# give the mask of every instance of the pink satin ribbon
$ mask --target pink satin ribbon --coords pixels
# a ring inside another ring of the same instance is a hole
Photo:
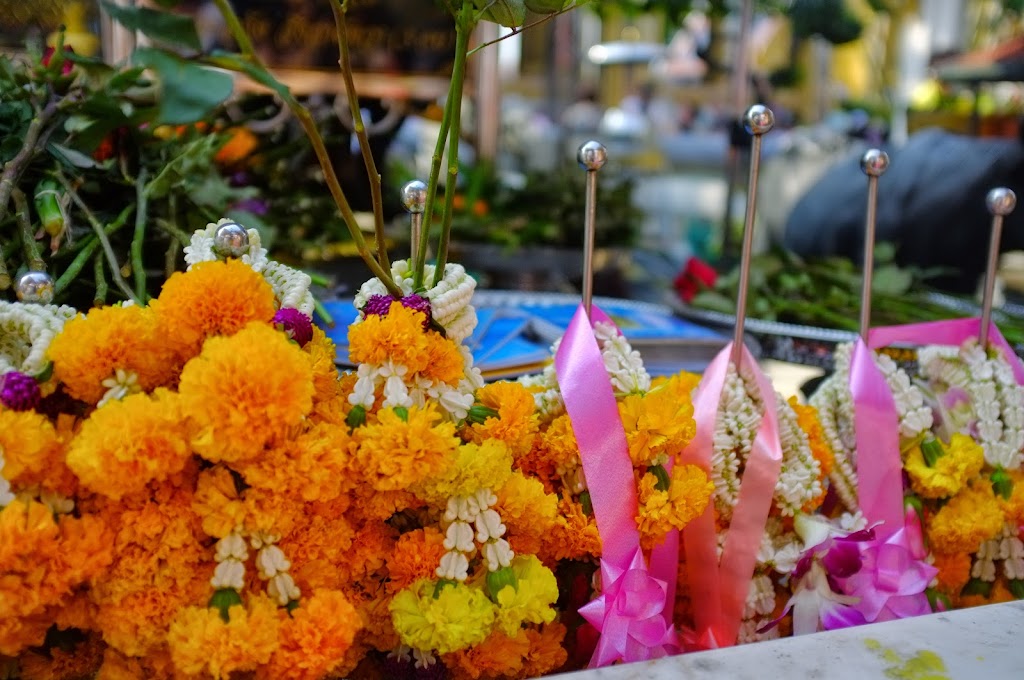
[[[870,329],[866,345],[859,337],[854,346],[849,378],[854,407],[854,419],[857,454],[858,498],[861,509],[869,524],[881,524],[875,529],[881,539],[891,536],[904,527],[902,464],[900,453],[898,415],[890,389],[874,361],[872,350],[896,344],[958,346],[968,339],[978,337],[980,326],[978,317]],[[1024,366],[993,322],[989,330],[990,344],[1001,349],[1019,384],[1024,384]]]
[[[858,502],[869,526],[877,524],[876,533],[883,540],[901,529],[904,521],[903,502],[902,462],[900,454],[898,417],[893,397],[884,377],[874,361],[873,352],[859,337],[855,343],[850,366],[849,381],[854,407],[854,421],[857,456]]]
[[[759,550],[781,466],[782,452],[779,439],[774,388],[744,346],[741,360],[753,372],[764,408],[764,413],[744,469],[739,495],[727,533],[721,561],[718,556],[713,503],[683,530],[687,572],[695,617],[695,630],[688,638],[700,642],[699,647],[722,647],[735,645]],[[732,342],[718,354],[705,371],[694,400],[695,437],[682,453],[681,462],[701,466],[710,476],[714,431],[732,347]]]
[[[579,611],[601,633],[590,667],[607,665],[619,660],[630,662],[663,656],[678,652],[678,641],[671,614],[674,594],[674,575],[671,584],[652,575],[643,559],[636,519],[638,507],[632,463],[614,392],[591,323],[613,323],[598,307],[592,306],[590,320],[581,304],[572,320],[554,358],[559,385],[578,445],[596,522],[602,541],[602,595]]]

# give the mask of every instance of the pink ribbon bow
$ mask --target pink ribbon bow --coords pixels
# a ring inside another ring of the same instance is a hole
[[[579,610],[580,614],[601,633],[590,667],[607,665],[617,660],[636,661],[651,659],[678,653],[679,644],[675,628],[665,619],[664,610],[668,588],[665,582],[653,577],[648,570],[642,553],[638,548],[626,569],[621,569],[605,560],[601,560],[602,593],[598,598]]]
[[[602,545],[602,595],[579,611],[601,634],[590,664],[591,668],[619,661],[631,662],[663,656],[679,651],[672,621],[675,583],[675,565],[661,553],[659,579],[651,575],[643,557],[636,520],[638,507],[632,463],[615,396],[592,327],[595,322],[613,323],[597,306],[592,306],[590,320],[581,304],[571,321],[555,357],[556,374],[580,453],[581,460]]]

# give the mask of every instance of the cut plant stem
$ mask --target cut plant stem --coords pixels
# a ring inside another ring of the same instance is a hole
[[[341,187],[330,157],[316,123],[309,111],[292,94],[289,89],[273,76],[257,55],[229,0],[213,0],[224,18],[228,29],[242,52],[243,61],[239,63],[236,59],[211,57],[206,60],[210,64],[248,76],[278,94],[295,116],[309,140],[323,171],[326,184],[340,211],[359,254],[370,270],[384,285],[392,296],[398,298],[402,296],[402,290],[395,283],[389,271],[385,270],[370,252],[350,205]]]
[[[10,194],[15,206],[15,211],[26,259],[26,264],[30,270],[39,271],[46,271],[46,265],[37,246],[31,225],[28,201],[23,191],[16,187],[12,187]]]
[[[454,199],[457,188],[458,170],[458,156],[461,126],[461,114],[469,40],[476,23],[476,10],[468,2],[461,7],[456,17],[456,35],[455,60],[448,97],[451,102],[448,136],[448,168],[445,187],[445,199],[434,274],[433,286],[437,286],[443,279],[447,261],[447,255],[450,239]],[[428,194],[428,205],[431,198]]]
[[[146,190],[147,174],[145,168],[140,168],[136,181],[136,212],[133,236],[130,249],[136,296],[143,303],[147,302],[146,277],[143,260],[143,247],[145,239],[145,234],[148,204],[148,198]]]
[[[340,54],[339,65],[345,84],[345,90],[352,118],[353,130],[356,135],[369,182],[374,219],[374,229],[378,262],[383,269],[390,272],[390,264],[387,252],[384,224],[381,176],[376,167],[363,120],[358,95],[354,84],[347,33],[347,24],[346,20],[347,2],[343,5],[339,0],[330,0],[334,15]]]
[[[94,267],[94,278],[95,282],[94,305],[97,306],[103,305],[106,301],[109,288],[105,275],[104,268],[104,261],[101,254],[97,254],[93,259]]]
[[[445,101],[440,128],[431,162],[427,185],[427,193],[423,218],[423,232],[420,238],[418,250],[415,257],[413,273],[413,287],[416,292],[423,288],[424,271],[427,253],[439,178],[442,161],[447,142],[451,119],[452,100],[449,92]]]

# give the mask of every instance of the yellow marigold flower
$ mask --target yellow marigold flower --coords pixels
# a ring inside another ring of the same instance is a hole
[[[376,490],[398,490],[408,488],[443,471],[459,445],[454,424],[443,420],[435,403],[428,403],[424,408],[414,407],[407,409],[404,419],[392,409],[384,409],[378,412],[378,422],[357,428],[353,434],[352,471]]]
[[[789,398],[788,402],[797,417],[798,426],[807,435],[812,454],[819,463],[821,470],[819,480],[825,480],[831,472],[834,464],[834,453],[829,445],[819,418],[817,409],[813,406],[800,403],[796,396]],[[821,501],[826,493],[823,489]],[[809,511],[808,507],[803,510]]]
[[[564,496],[559,501],[559,516],[550,533],[545,536],[544,547],[542,558],[546,561],[571,559],[576,560],[600,556],[602,543],[594,518],[585,514],[582,505],[572,497]]]
[[[191,675],[207,674],[215,678],[227,678],[234,672],[253,671],[269,661],[278,644],[278,633],[281,625],[276,606],[268,597],[260,595],[251,598],[247,607],[236,605],[229,608],[229,621],[223,621],[219,610],[203,607],[186,607],[172,621],[167,634],[167,642],[174,665],[179,672]]]
[[[248,485],[274,490],[283,495],[304,501],[330,500],[347,490],[349,485],[347,471],[350,460],[350,438],[347,427],[342,425],[318,424],[292,438],[287,439],[255,459],[247,462],[236,464],[235,468]]]
[[[530,652],[530,639],[524,629],[507,634],[501,630],[495,630],[486,639],[470,648],[443,655],[442,660],[446,668],[451,670],[454,678],[468,678],[476,680],[482,678],[516,678],[537,677],[524,674],[524,659]]]
[[[73,397],[91,404],[98,403],[109,388],[101,383],[115,375],[118,369],[136,374],[138,387],[143,391],[150,391],[156,387],[169,385],[176,375],[177,368],[167,347],[167,338],[159,332],[156,315],[152,309],[133,305],[95,308],[85,316],[80,316],[68,322],[48,347],[48,356],[53,362],[54,376]]]
[[[421,373],[427,368],[429,360],[427,349],[429,345],[427,334],[423,327],[425,314],[405,307],[399,302],[395,300],[386,316],[369,315],[360,322],[351,326],[348,333],[350,361],[359,364],[379,365],[390,359],[396,364],[407,367],[411,374]]]
[[[495,618],[495,607],[481,589],[461,584],[444,586],[435,594],[436,582],[431,580],[423,580],[397,593],[389,605],[394,627],[403,643],[415,649],[436,651],[442,655],[478,644],[488,637],[493,627]]]
[[[4,461],[0,474],[10,482],[15,491],[39,486],[71,497],[77,486],[77,481],[66,465],[64,457],[65,448],[62,436],[45,416],[33,411],[17,411],[0,409],[0,454]]]
[[[389,592],[395,592],[411,586],[416,581],[433,578],[442,557],[447,551],[443,545],[445,536],[437,529],[429,526],[400,535],[395,545],[394,551],[387,563],[389,578],[387,588]]]
[[[514,636],[524,623],[542,624],[551,622],[555,619],[556,613],[553,607],[559,596],[557,581],[553,573],[539,561],[535,555],[518,555],[512,559],[511,567],[516,576],[517,584],[504,586],[495,596],[497,606],[496,617],[496,625],[507,635]]]
[[[421,373],[423,377],[435,382],[444,383],[455,387],[465,375],[465,369],[464,360],[457,344],[453,341],[435,332],[429,332],[425,334],[426,343],[425,352],[426,364]]]
[[[329,675],[343,660],[361,624],[357,611],[342,592],[334,590],[318,590],[309,597],[303,596],[298,607],[287,615],[281,614],[279,644],[267,664],[258,669],[256,677],[271,680],[286,678],[297,680],[319,680]]]
[[[555,524],[558,510],[558,500],[556,495],[546,492],[541,482],[515,471],[496,493],[498,500],[496,509],[507,527],[507,538],[516,554],[534,554],[542,549],[543,539]]]
[[[944,446],[936,439],[935,444],[942,447],[945,453],[937,458],[933,466],[929,466],[925,461],[920,444],[914,446],[906,454],[904,468],[910,477],[911,485],[915,493],[925,498],[933,499],[950,497],[956,495],[968,481],[979,474],[984,464],[984,449],[968,435],[953,433],[948,446]]]
[[[507,480],[511,474],[512,457],[506,444],[496,440],[487,440],[480,444],[467,443],[457,447],[453,461],[437,476],[425,480],[412,490],[427,502],[443,504],[452,496],[468,496],[483,488],[500,488]]]
[[[158,316],[160,337],[183,362],[197,354],[206,338],[219,335],[230,336],[254,321],[269,324],[275,313],[275,300],[272,288],[261,275],[240,260],[231,259],[226,261],[212,261],[196,263],[188,272],[176,272],[164,283],[160,296],[150,304]],[[264,368],[274,367],[271,362],[265,361],[253,365]]]
[[[556,622],[545,625],[538,629],[534,628],[528,628],[524,631],[530,643],[530,649],[524,660],[524,666],[521,678],[537,678],[551,673],[563,667],[567,660],[568,655],[563,643],[567,630],[565,625]]]
[[[285,335],[268,325],[253,323],[230,337],[215,337],[206,342],[200,355],[189,361],[182,371],[179,386],[183,412],[196,423],[198,433],[192,444],[197,453],[211,462],[232,462],[248,460],[261,455],[264,449],[301,422],[311,409],[313,388],[309,363],[301,349],[289,342]]]
[[[618,401],[619,413],[625,430],[631,457],[635,466],[643,466],[662,462],[661,458],[675,453],[685,447],[694,436],[696,428],[690,394],[694,386],[687,373],[672,377],[643,395],[631,394]]]
[[[532,448],[539,429],[538,417],[533,396],[523,385],[515,382],[502,381],[486,385],[477,392],[477,400],[482,404],[497,411],[497,416],[486,419],[483,423],[475,423],[467,428],[466,436],[471,441],[479,443],[486,439],[496,439],[502,441],[509,447],[514,459],[518,459],[529,452]]]
[[[674,465],[668,490],[663,491],[655,488],[659,478],[650,473],[645,473],[640,479],[638,491],[638,513],[637,521],[644,547],[649,548],[662,541],[670,529],[682,529],[705,510],[715,487],[702,469],[693,465]]]
[[[161,481],[182,470],[193,453],[178,404],[177,394],[160,390],[155,395],[135,394],[118,401],[113,401],[94,411],[70,445],[66,462],[86,488],[114,499],[140,491],[151,481]]]
[[[997,535],[1003,527],[1004,517],[990,485],[986,480],[969,484],[933,515],[927,526],[927,534],[932,550],[937,553],[975,552],[980,546],[982,542]]]
[[[229,469],[220,465],[216,465],[200,472],[192,505],[193,511],[202,518],[202,530],[210,536],[218,539],[223,538],[243,525],[246,512],[245,505],[239,495],[235,480]]]

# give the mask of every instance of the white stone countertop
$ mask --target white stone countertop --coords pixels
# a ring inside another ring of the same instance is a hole
[[[733,680],[969,680],[1024,680],[1024,600],[871,625],[665,658],[649,662],[621,665],[554,676],[563,680],[669,680],[710,678]]]

